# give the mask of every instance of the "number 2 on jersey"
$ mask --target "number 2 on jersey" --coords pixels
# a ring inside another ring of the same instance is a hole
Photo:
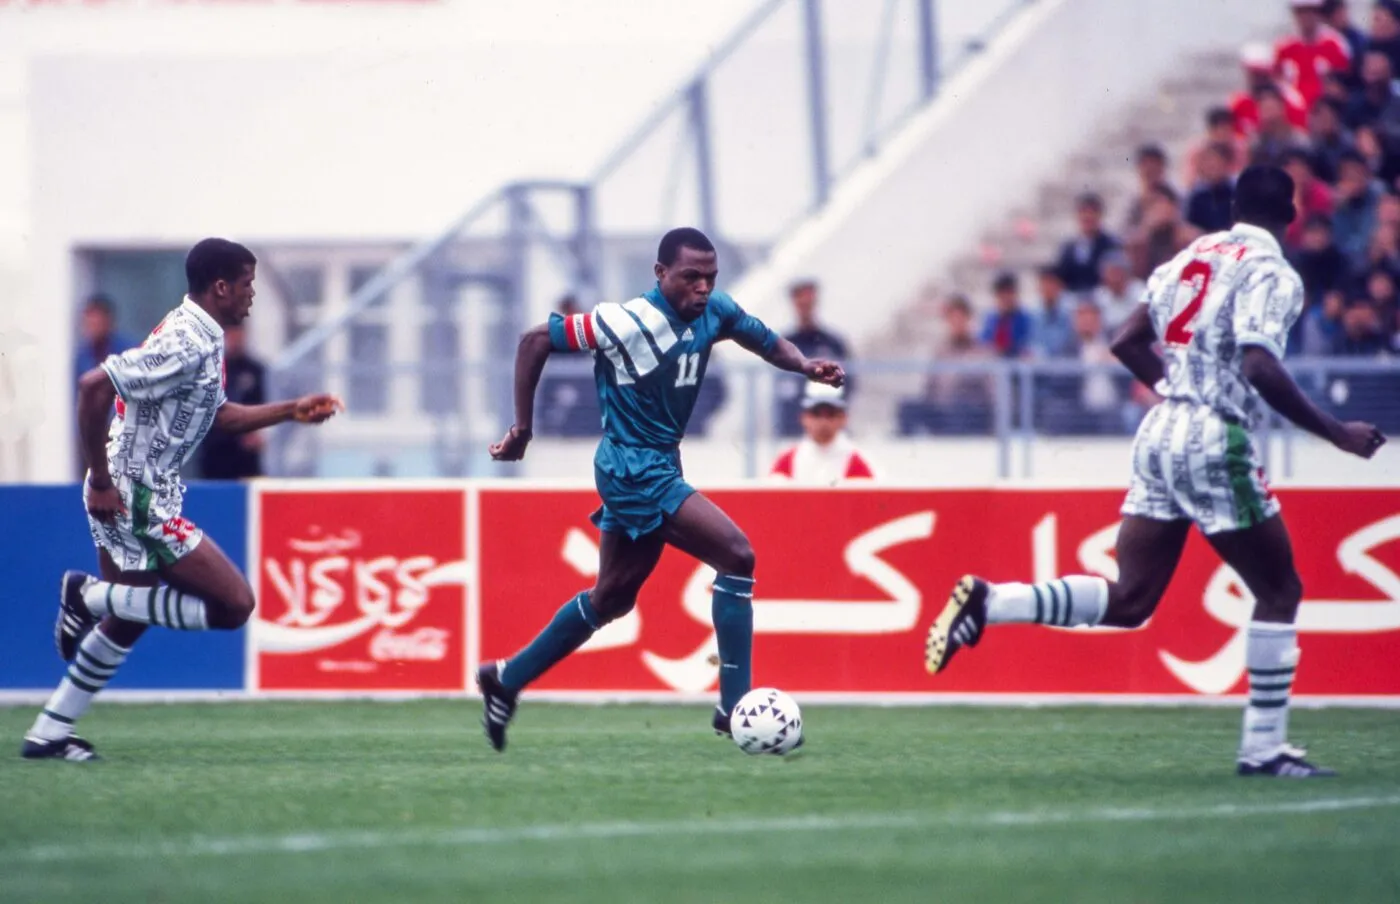
[[[1184,345],[1190,342],[1194,334],[1192,325],[1203,303],[1209,288],[1212,272],[1210,265],[1200,260],[1192,260],[1181,271],[1180,282],[1189,285],[1194,284],[1197,277],[1200,277],[1200,284],[1195,294],[1184,308],[1169,322],[1164,339],[1170,345]]]
[[[676,387],[684,387],[697,385],[699,381],[700,359],[700,353],[693,353],[687,354],[683,353],[678,357],[679,372],[676,383]]]

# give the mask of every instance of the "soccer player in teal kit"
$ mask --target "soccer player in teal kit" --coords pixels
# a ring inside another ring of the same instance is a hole
[[[601,303],[592,313],[552,317],[523,335],[516,360],[514,425],[490,453],[497,461],[521,460],[530,441],[535,391],[548,356],[556,352],[591,352],[595,359],[595,378],[602,410],[603,435],[594,458],[595,481],[603,506],[592,516],[601,533],[599,573],[595,585],[566,602],[540,634],[512,658],[483,665],[476,674],[485,705],[484,726],[493,748],[502,750],[520,691],[580,646],[602,626],[628,613],[668,543],[716,569],[712,609],[720,660],[720,700],[712,722],[717,733],[728,734],[730,709],[750,688],[755,554],[746,536],[719,508],[692,488],[682,476],[679,448],[715,343],[730,339],[777,367],[837,387],[845,380],[839,363],[810,359],[714,287],[718,273],[714,245],[698,230],[681,227],[662,237],[654,270],[658,284],[648,293],[621,304]]]

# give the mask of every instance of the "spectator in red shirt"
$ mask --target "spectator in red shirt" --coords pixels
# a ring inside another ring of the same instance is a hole
[[[845,392],[840,388],[809,382],[803,394],[801,420],[804,436],[800,442],[779,454],[771,469],[770,476],[805,484],[831,486],[850,479],[872,479],[875,475],[869,461],[863,456],[845,431],[847,420]]]
[[[1350,73],[1352,66],[1352,58],[1345,38],[1323,21],[1323,0],[1290,0],[1298,34],[1280,40],[1274,49],[1274,71],[1299,92],[1307,109],[1322,95],[1322,76],[1329,72]]]
[[[1258,128],[1259,114],[1255,92],[1262,88],[1272,88],[1278,91],[1284,102],[1288,120],[1298,129],[1307,129],[1307,105],[1299,92],[1289,84],[1275,77],[1273,66],[1273,52],[1264,44],[1248,44],[1241,50],[1241,63],[1245,78],[1244,89],[1232,96],[1229,104],[1238,134],[1246,138],[1252,137]]]
[[[1285,153],[1282,166],[1294,180],[1295,188],[1294,202],[1298,215],[1285,233],[1285,244],[1295,249],[1301,245],[1305,223],[1309,218],[1319,215],[1331,216],[1334,206],[1333,190],[1316,177],[1310,154],[1304,150],[1295,149]]]

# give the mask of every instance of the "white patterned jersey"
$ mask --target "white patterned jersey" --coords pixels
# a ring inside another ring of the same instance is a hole
[[[112,475],[159,490],[180,486],[177,474],[213,425],[217,410],[226,399],[223,383],[224,329],[207,313],[186,296],[182,304],[167,315],[141,346],[107,358],[101,365],[116,387],[118,398],[106,449]]]
[[[1228,231],[1201,237],[1150,276],[1145,299],[1156,332],[1163,342],[1166,374],[1155,390],[1166,399],[1206,407],[1253,430],[1263,416],[1263,402],[1241,372],[1244,348],[1259,345],[1281,360],[1290,329],[1301,314],[1304,301],[1302,281],[1284,257],[1277,240],[1264,229],[1240,223]]]

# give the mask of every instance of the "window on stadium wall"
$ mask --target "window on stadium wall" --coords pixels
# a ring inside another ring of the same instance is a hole
[[[460,376],[457,369],[460,351],[460,337],[455,308],[455,292],[439,295],[425,294],[422,303],[425,320],[420,327],[420,357],[422,369],[419,379],[419,407],[424,413],[442,415],[456,413],[460,407]]]
[[[138,339],[144,337],[183,296],[185,291],[184,253],[177,250],[88,250],[78,252],[79,268],[87,273],[78,282],[80,297],[99,291],[112,299],[116,313],[115,326],[119,333]]]
[[[357,317],[348,328],[346,366],[346,403],[350,410],[366,415],[382,415],[388,410],[392,381],[390,366],[390,328],[395,319],[391,316],[394,306],[392,296],[382,299]],[[358,265],[350,267],[348,295],[353,296],[379,271],[378,265]]]

